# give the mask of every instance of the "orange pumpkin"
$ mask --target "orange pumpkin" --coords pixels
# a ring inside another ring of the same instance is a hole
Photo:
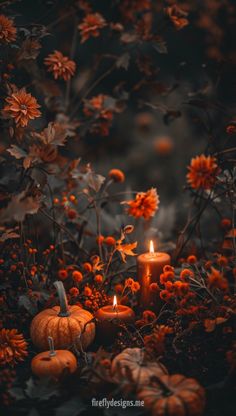
[[[73,373],[77,368],[77,361],[75,356],[70,351],[64,350],[54,350],[53,340],[50,336],[48,340],[49,342],[50,350],[45,352],[41,352],[34,357],[31,362],[31,367],[32,371],[36,376],[40,377],[49,377],[57,379],[65,372]]]
[[[91,313],[75,305],[69,306],[67,300],[63,283],[58,281],[53,284],[56,286],[59,297],[60,307],[56,306],[50,309],[46,309],[35,316],[31,324],[30,332],[33,343],[39,350],[47,350],[48,346],[48,338],[49,336],[53,338],[55,347],[57,349],[65,349],[69,347],[74,343],[81,344],[85,350],[93,341],[95,334],[95,326],[93,322],[89,322],[93,317]]]
[[[144,357],[143,350],[139,348],[128,348],[124,350],[113,359],[111,367],[111,373],[115,382],[120,382],[121,378],[125,378],[127,374],[127,370],[129,371],[135,384],[138,384],[139,386],[144,385],[150,381],[150,377],[155,376],[159,377],[164,374],[167,374],[167,370],[163,364],[156,362],[150,362],[144,363]]]
[[[138,399],[143,400],[146,408],[150,411],[153,416],[201,416],[203,413],[205,405],[205,391],[201,385],[193,378],[187,378],[181,374],[171,375],[172,376],[165,375],[161,376],[155,385],[148,385],[140,390],[138,393]]]

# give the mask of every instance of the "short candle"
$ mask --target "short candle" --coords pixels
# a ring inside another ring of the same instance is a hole
[[[101,308],[95,313],[95,317],[97,321],[97,333],[98,337],[102,343],[106,344],[113,341],[120,329],[123,324],[133,324],[135,317],[134,311],[130,307],[123,305],[117,304],[117,299],[114,295],[113,301],[113,305],[109,305]]]
[[[171,259],[168,253],[162,252],[154,252],[154,245],[151,239],[149,248],[149,252],[141,254],[137,258],[138,278],[140,285],[140,307],[143,309],[155,308],[155,305],[153,305],[153,297],[150,291],[150,287],[151,283],[160,283],[160,275],[163,271],[163,267],[166,265],[170,265]]]

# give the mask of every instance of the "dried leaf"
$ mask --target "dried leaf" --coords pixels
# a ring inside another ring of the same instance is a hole
[[[136,256],[137,254],[132,251],[137,247],[137,242],[133,242],[135,243],[123,244],[118,244],[116,248],[116,249],[120,254],[122,258],[123,262],[126,262],[126,256]]]
[[[11,145],[7,150],[11,155],[17,159],[25,158],[27,155],[27,153],[22,149],[16,145]]]
[[[36,214],[40,206],[40,201],[38,197],[28,196],[26,196],[26,192],[24,190],[23,192],[15,196],[13,196],[10,202],[7,206],[7,207],[0,210],[0,223],[3,223],[13,221],[19,221],[19,222],[23,221],[27,213],[28,214]]]

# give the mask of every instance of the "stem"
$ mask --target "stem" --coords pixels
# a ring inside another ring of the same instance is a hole
[[[52,337],[50,336],[48,337],[49,349],[50,349],[49,356],[51,357],[56,356],[56,352],[54,348],[54,342]]]
[[[67,298],[66,295],[64,286],[62,282],[61,281],[58,281],[54,282],[54,287],[55,285],[58,294],[60,305],[60,311],[58,315],[60,317],[67,317],[70,315]]]

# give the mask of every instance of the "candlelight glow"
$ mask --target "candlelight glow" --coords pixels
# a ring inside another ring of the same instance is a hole
[[[149,252],[152,253],[154,253],[154,245],[152,240],[150,240],[149,248]]]
[[[113,300],[113,307],[114,309],[117,308],[117,299],[116,295],[114,295]]]

